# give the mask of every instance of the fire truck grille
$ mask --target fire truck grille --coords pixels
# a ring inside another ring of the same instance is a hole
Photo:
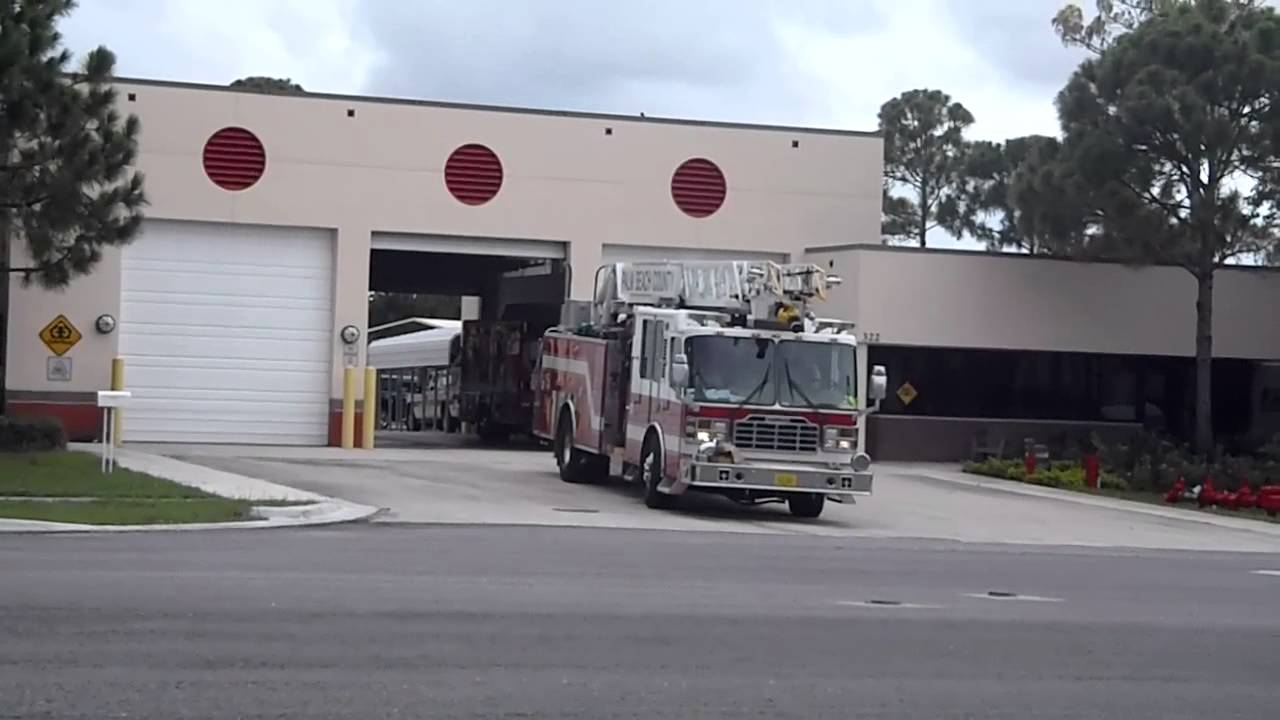
[[[817,452],[820,444],[820,435],[818,426],[802,418],[771,417],[752,415],[736,423],[733,432],[733,442],[735,446],[744,449],[797,452]]]

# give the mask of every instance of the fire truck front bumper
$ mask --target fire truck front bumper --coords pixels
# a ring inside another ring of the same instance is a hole
[[[693,461],[689,466],[688,485],[692,488],[749,490],[763,493],[812,492],[840,496],[867,496],[872,494],[873,474],[870,470],[859,472],[847,466],[838,469],[806,466],[759,464],[731,464]]]

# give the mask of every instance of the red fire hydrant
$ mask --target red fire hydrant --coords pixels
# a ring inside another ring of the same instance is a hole
[[[1096,452],[1092,452],[1085,455],[1083,459],[1086,487],[1095,490],[1099,488],[1099,459]]]

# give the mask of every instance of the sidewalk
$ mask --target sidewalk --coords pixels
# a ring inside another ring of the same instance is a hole
[[[259,529],[325,525],[365,520],[378,513],[381,509],[347,501],[254,478],[195,465],[171,458],[123,447],[117,451],[116,460],[118,466],[169,480],[227,498],[254,501],[287,501],[301,504],[285,506],[258,506],[253,509],[257,520],[229,522],[144,525],[89,525],[0,518],[0,532],[50,533],[93,532],[185,531],[217,529]],[[101,447],[94,444],[73,444],[68,449],[97,455]]]

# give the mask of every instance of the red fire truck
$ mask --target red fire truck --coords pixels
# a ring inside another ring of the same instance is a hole
[[[840,279],[813,265],[781,265],[764,261],[618,263],[599,268],[589,321],[555,327],[543,336],[534,400],[533,434],[550,441],[563,480],[576,483],[616,475],[641,484],[648,507],[669,507],[686,491],[717,492],[744,504],[786,501],[795,516],[818,517],[827,499],[843,502],[872,491],[871,458],[859,448],[859,420],[879,407],[888,383],[883,366],[874,367],[861,404],[853,323],[817,318],[812,309]]]

